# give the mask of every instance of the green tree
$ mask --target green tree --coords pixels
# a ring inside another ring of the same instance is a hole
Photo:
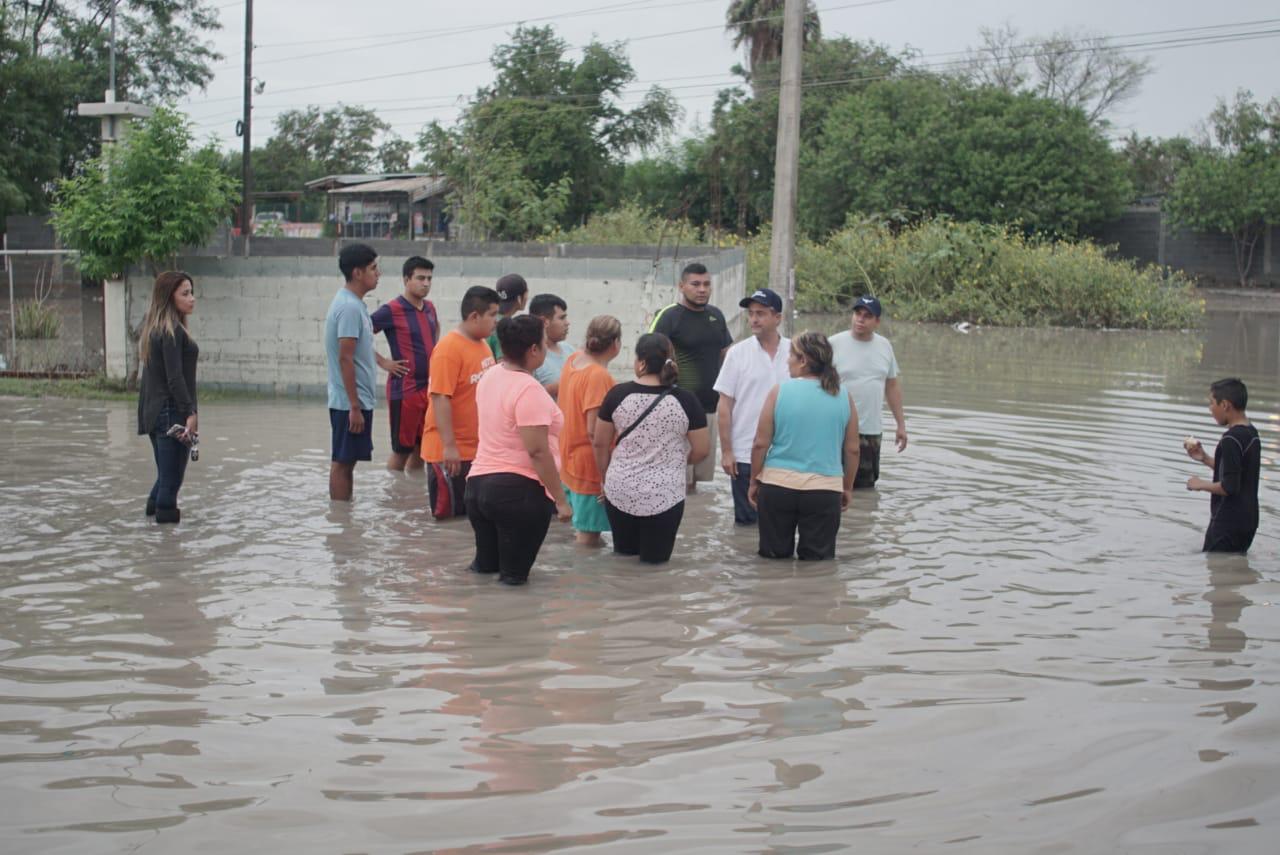
[[[123,142],[88,162],[78,176],[60,182],[53,208],[53,220],[62,242],[80,252],[80,268],[86,276],[102,278],[118,276],[130,266],[146,261],[154,267],[166,264],[184,247],[201,245],[228,214],[237,197],[237,185],[220,171],[218,154],[213,148],[193,149],[191,131],[185,119],[171,109],[160,108]]]
[[[1208,119],[1212,135],[1191,153],[1190,162],[1178,172],[1164,206],[1175,226],[1228,234],[1232,239],[1239,283],[1243,286],[1248,284],[1256,244],[1269,225],[1280,222],[1280,97],[1274,97],[1263,105],[1256,102],[1251,91],[1239,90],[1231,104],[1222,98]]]
[[[378,138],[391,128],[370,109],[345,105],[323,111],[315,106],[281,112],[276,119],[274,133],[261,149],[255,150],[254,161],[255,184],[259,189],[279,191],[300,189],[308,181],[331,174],[359,174],[377,171],[380,165]]]
[[[973,88],[951,80],[919,76],[877,83],[836,103],[813,133],[816,138],[802,162],[799,220],[813,234],[822,234],[842,225],[851,213],[886,213],[901,210],[995,223],[1017,223],[1027,230],[1069,236],[1117,214],[1132,192],[1121,160],[1081,110],[1029,93],[1014,94],[992,87]]]
[[[1178,172],[1190,163],[1195,149],[1195,143],[1188,138],[1180,136],[1162,139],[1141,137],[1132,132],[1125,140],[1121,152],[1128,169],[1130,180],[1137,194],[1141,196],[1164,196],[1171,191]]]
[[[456,202],[475,217],[493,209],[488,202],[467,200],[468,192],[506,198],[518,197],[517,189],[532,193],[528,207],[544,215],[551,211],[562,187],[569,187],[569,197],[551,225],[569,227],[584,220],[589,213],[617,202],[626,153],[657,144],[671,130],[680,111],[673,97],[660,87],[652,87],[638,106],[626,111],[617,103],[623,89],[636,75],[621,45],[592,42],[583,49],[580,61],[567,58],[568,46],[551,27],[521,27],[491,55],[496,77],[492,85],[478,91],[456,126],[448,130],[433,122],[418,140],[432,168],[452,178]],[[530,220],[521,217],[463,223],[476,233],[503,239],[522,239],[540,233],[541,223],[522,233],[518,224]],[[514,186],[499,188],[482,187],[476,177],[482,175],[498,180],[521,180]],[[482,162],[496,156],[497,165]]]
[[[626,202],[636,204],[642,211],[653,212],[666,219],[687,219],[700,223],[712,221],[710,184],[705,173],[710,146],[695,130],[693,137],[665,145],[651,155],[626,164],[623,176],[621,195]]]
[[[714,108],[705,171],[709,188],[711,219],[716,226],[730,229],[742,235],[759,228],[771,216],[780,68],[776,60],[757,67],[751,79],[756,86],[750,94],[739,87],[722,91]],[[910,54],[893,54],[886,46],[841,38],[818,40],[805,48],[803,59],[803,77],[807,85],[802,92],[801,119],[802,159],[815,142],[814,130],[821,126],[829,109],[850,93],[859,92],[879,81],[904,74]]]
[[[778,63],[781,56],[783,36],[783,20],[785,0],[732,0],[726,14],[726,29],[731,33],[735,49],[744,47],[748,64],[743,74],[754,81],[754,75],[765,66]],[[804,26],[802,36],[803,43],[812,44],[821,40],[821,25],[817,10],[812,0],[805,0]]]
[[[71,175],[98,150],[98,124],[75,115],[78,102],[100,100],[108,84],[109,22],[113,0],[0,0],[0,147],[0,217],[9,213],[45,211],[58,178]],[[211,64],[221,58],[203,38],[220,27],[215,6],[205,0],[118,0],[117,7],[117,100],[165,100],[205,86],[212,78]]]
[[[281,112],[276,118],[274,132],[264,145],[253,150],[254,186],[259,191],[299,191],[309,181],[331,174],[357,174],[407,171],[411,147],[408,142],[390,135],[390,126],[371,109],[345,105],[325,110],[315,106]],[[325,201],[319,193],[304,197],[299,215],[304,220],[317,220],[322,216]],[[238,178],[241,174],[242,154],[235,150],[224,157],[223,168],[228,176]]]

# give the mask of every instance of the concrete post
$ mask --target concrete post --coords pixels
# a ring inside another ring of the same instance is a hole
[[[794,266],[797,181],[801,95],[803,17],[805,0],[785,0],[784,29],[781,62],[781,86],[778,121],[770,263],[769,288],[783,296],[784,308],[783,330],[785,335],[791,335],[793,310],[791,288]]]
[[[110,379],[124,380],[128,377],[130,337],[128,311],[128,284],[126,279],[110,279],[103,282],[104,345],[105,372]]]

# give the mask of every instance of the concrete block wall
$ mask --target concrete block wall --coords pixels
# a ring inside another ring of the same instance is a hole
[[[1160,209],[1151,207],[1135,207],[1127,210],[1116,220],[1103,225],[1093,237],[1101,243],[1115,245],[1120,256],[1184,271],[1210,285],[1237,286],[1238,278],[1233,243],[1230,235],[1173,229]],[[1272,226],[1255,246],[1249,277],[1251,285],[1280,286],[1280,227]]]
[[[190,326],[201,349],[200,384],[289,395],[322,394],[327,380],[323,332],[325,312],[342,281],[334,256],[256,256],[250,258],[195,256],[179,259],[196,283],[197,307]],[[568,303],[571,323],[569,342],[580,348],[590,318],[611,313],[622,321],[624,348],[613,368],[621,375],[629,374],[633,344],[658,309],[674,301],[679,269],[694,259],[707,265],[713,276],[713,302],[723,310],[735,334],[743,334],[742,311],[737,304],[746,290],[745,254],[739,249],[708,252],[676,259],[657,255],[650,247],[627,255],[609,246],[597,256],[576,246],[571,258],[553,254],[429,254],[436,266],[430,300],[435,304],[444,330],[458,324],[461,297],[471,285],[491,286],[502,274],[518,272],[529,282],[531,294],[555,292]],[[107,316],[139,328],[150,292],[150,279],[136,276],[107,294],[118,305]],[[365,299],[370,310],[402,293],[400,266],[410,252],[380,256],[382,275],[378,288]],[[108,337],[116,352],[108,354],[109,373],[120,377],[136,367],[136,356],[123,329]],[[378,350],[386,355],[385,338],[378,336]],[[407,248],[425,255],[421,243]]]

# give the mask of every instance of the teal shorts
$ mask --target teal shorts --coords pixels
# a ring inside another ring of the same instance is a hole
[[[590,495],[577,494],[565,487],[566,498],[572,510],[572,526],[577,532],[594,533],[610,531],[610,524],[603,505],[598,501],[596,496]]]

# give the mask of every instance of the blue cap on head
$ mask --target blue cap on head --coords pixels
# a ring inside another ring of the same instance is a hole
[[[739,304],[740,308],[746,308],[753,302],[758,303],[771,309],[777,312],[783,312],[783,302],[780,296],[772,290],[767,288],[762,288],[756,290],[753,294],[741,300]]]
[[[882,307],[880,302],[876,297],[868,295],[863,295],[854,304],[852,309],[856,311],[859,308],[864,308],[878,318],[882,316]]]

